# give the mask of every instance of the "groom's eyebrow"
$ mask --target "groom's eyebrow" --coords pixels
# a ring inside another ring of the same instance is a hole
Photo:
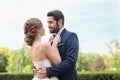
[[[46,21],[49,23],[53,23],[53,21]]]

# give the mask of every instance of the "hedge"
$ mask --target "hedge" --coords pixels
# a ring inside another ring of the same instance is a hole
[[[79,77],[79,80],[120,80],[120,72],[82,72],[78,73]]]
[[[78,73],[79,77],[79,80],[120,80],[120,72],[80,72]],[[0,80],[32,80],[33,76],[33,74],[19,74],[5,73],[0,73]]]
[[[0,73],[0,80],[32,80],[33,76],[33,74],[19,74],[7,73]]]

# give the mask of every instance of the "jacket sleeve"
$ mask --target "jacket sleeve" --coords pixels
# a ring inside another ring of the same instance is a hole
[[[68,38],[65,43],[66,47],[66,55],[67,55],[64,61],[61,61],[63,62],[58,65],[53,67],[47,67],[46,70],[48,77],[58,76],[59,75],[67,71],[68,70],[72,69],[76,64],[77,58],[78,57],[79,43],[77,42],[79,42],[76,34],[74,33],[72,33]]]

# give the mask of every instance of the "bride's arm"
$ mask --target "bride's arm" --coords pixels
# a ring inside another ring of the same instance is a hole
[[[58,49],[57,42],[54,43],[54,41],[52,45],[52,50],[53,54],[54,54],[58,55],[55,57],[57,61],[57,63],[54,58],[54,60],[56,64],[55,65],[62,63],[61,62],[61,57]]]

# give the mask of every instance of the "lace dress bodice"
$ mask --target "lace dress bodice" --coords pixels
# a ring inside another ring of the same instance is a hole
[[[36,68],[36,69],[41,66],[51,67],[52,66],[49,60],[47,59],[45,59],[45,60],[37,62],[33,62],[33,64]],[[34,77],[32,80],[58,80],[58,78],[56,77],[46,78],[42,79],[38,79],[37,75],[35,76]]]
[[[49,60],[47,59],[45,59],[45,60],[37,62],[33,62],[33,64],[37,69],[40,65],[41,66],[51,67],[52,66]]]

